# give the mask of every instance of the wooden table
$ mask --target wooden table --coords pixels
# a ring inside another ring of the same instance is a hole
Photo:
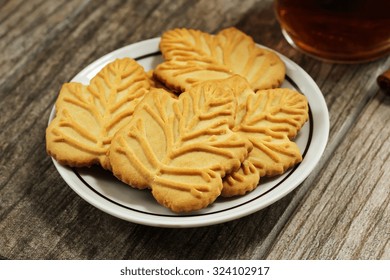
[[[376,77],[390,66],[389,56],[371,63],[351,65],[338,65],[320,62],[293,49],[283,38],[273,12],[272,1],[239,0],[163,1],[158,0],[110,1],[79,1],[75,0],[43,1],[4,0],[0,2],[0,194],[0,258],[7,259],[390,259],[390,99],[380,91],[376,83]],[[45,150],[45,132],[50,112],[62,84],[70,79],[87,65],[107,53],[131,43],[159,36],[165,30],[177,27],[189,27],[213,33],[230,26],[235,26],[253,37],[255,41],[274,49],[292,59],[311,75],[323,92],[330,114],[330,135],[328,145],[318,166],[300,186],[287,196],[261,211],[231,222],[205,227],[182,229],[158,228],[134,224],[114,217],[92,206],[77,195],[61,178]]]

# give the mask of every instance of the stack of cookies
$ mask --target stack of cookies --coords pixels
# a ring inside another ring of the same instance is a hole
[[[202,209],[213,203],[218,196],[230,197],[244,194],[258,187],[261,177],[279,175],[303,160],[298,146],[292,141],[308,118],[308,106],[306,98],[300,93],[290,89],[279,88],[285,77],[285,65],[274,52],[258,47],[250,37],[235,28],[228,28],[215,35],[189,29],[176,29],[165,32],[161,38],[160,47],[165,61],[146,74],[142,67],[131,58],[118,59],[104,67],[91,81],[88,86],[72,82],[63,85],[56,103],[56,116],[46,130],[47,152],[61,164],[80,167],[97,164],[110,171],[119,179],[134,188],[150,190],[157,202],[175,212],[187,212]]]

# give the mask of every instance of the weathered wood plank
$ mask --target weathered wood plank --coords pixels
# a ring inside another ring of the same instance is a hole
[[[282,232],[273,246],[267,257],[273,259],[283,258],[308,259],[388,259],[390,255],[389,247],[390,235],[390,191],[389,187],[390,175],[390,129],[388,124],[390,120],[389,101],[381,94],[377,94],[371,101],[350,133],[336,150],[327,167],[319,175],[319,180],[311,192],[303,199],[299,208]]]
[[[0,257],[14,259],[230,259],[271,258],[389,258],[389,245],[382,237],[388,223],[388,191],[384,188],[389,177],[384,168],[388,166],[388,143],[380,149],[370,148],[365,155],[356,153],[384,140],[382,134],[369,135],[363,128],[372,124],[379,128],[388,117],[384,100],[371,100],[372,80],[376,73],[390,64],[384,59],[371,63],[353,66],[326,64],[307,57],[290,47],[282,37],[272,9],[272,1],[239,0],[235,1],[157,1],[44,1],[34,0],[25,5],[25,1],[7,1],[0,8],[0,126],[0,217]],[[215,226],[191,229],[161,229],[128,223],[104,213],[85,202],[67,186],[55,169],[45,150],[44,134],[49,114],[61,85],[94,60],[111,51],[131,43],[158,36],[165,30],[176,27],[191,27],[214,33],[227,26],[235,26],[254,37],[255,41],[280,51],[301,65],[318,83],[324,94],[330,110],[331,124],[330,147],[320,169],[314,172],[310,179],[294,192],[264,210],[238,220]],[[350,136],[349,131],[367,104],[369,104]],[[352,177],[345,168],[361,170],[361,174]],[[372,172],[357,160],[372,163]],[[354,153],[355,158],[345,155],[345,149]],[[317,219],[331,227],[324,227],[315,223]],[[299,244],[304,245],[308,252],[300,250]],[[382,121],[376,111],[386,115]],[[370,145],[364,146],[358,139],[366,141]],[[301,224],[305,230],[299,231],[297,224]],[[389,130],[383,127],[384,137]],[[329,218],[322,211],[327,208]],[[332,238],[328,240],[325,234],[330,234]],[[344,191],[338,184],[346,186]]]

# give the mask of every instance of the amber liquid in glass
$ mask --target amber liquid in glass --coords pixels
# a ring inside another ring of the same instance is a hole
[[[275,0],[275,10],[283,32],[287,40],[293,45],[304,52],[321,59],[334,62],[362,62],[376,59],[390,53],[390,0]]]

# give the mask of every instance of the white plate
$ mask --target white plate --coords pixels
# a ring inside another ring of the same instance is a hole
[[[98,167],[86,168],[71,168],[64,166],[53,160],[55,166],[60,174],[69,186],[86,201],[105,212],[128,221],[146,225],[162,227],[190,227],[205,226],[225,222],[245,216],[264,208],[285,196],[294,189],[308,176],[320,159],[327,142],[329,130],[329,119],[327,107],[321,91],[309,75],[296,64],[284,56],[279,54],[287,66],[286,79],[282,86],[292,88],[301,92],[307,97],[310,108],[310,119],[301,130],[295,140],[303,153],[303,161],[298,165],[283,175],[270,179],[262,179],[259,187],[245,196],[227,199],[219,198],[210,206],[205,209],[187,214],[175,214],[158,204],[154,199],[149,191],[134,189],[120,182],[109,172]],[[138,61],[147,70],[153,69],[162,59],[158,46],[160,38],[155,38],[127,46],[112,52],[95,61],[80,72],[71,80],[88,84],[91,78],[103,67],[108,63],[118,58],[131,57]],[[53,119],[55,112],[54,106],[50,116],[49,122]]]

